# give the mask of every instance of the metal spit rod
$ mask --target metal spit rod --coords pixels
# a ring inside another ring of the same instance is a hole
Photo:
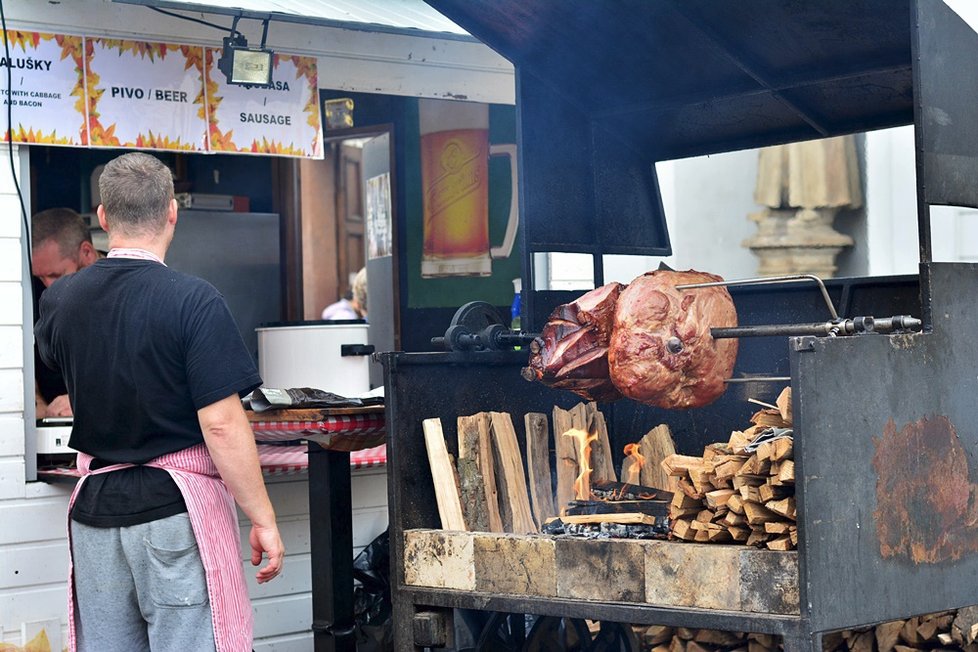
[[[764,336],[825,336],[848,335],[856,333],[891,333],[897,331],[921,331],[922,321],[907,315],[902,315],[885,318],[876,318],[868,316],[840,319],[821,278],[810,274],[792,275],[678,285],[675,289],[680,290],[739,285],[760,285],[781,282],[813,281],[817,284],[831,316],[831,320],[817,323],[761,325],[720,328],[711,328],[711,336],[716,339]]]

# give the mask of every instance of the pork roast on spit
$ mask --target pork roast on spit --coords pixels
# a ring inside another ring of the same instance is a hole
[[[718,398],[725,390],[725,380],[732,374],[737,352],[737,339],[714,340],[710,334],[710,327],[737,326],[736,310],[728,291],[723,286],[677,291],[674,286],[723,280],[718,276],[692,270],[684,272],[657,270],[643,275],[627,286],[611,283],[587,293],[572,303],[562,305],[553,311],[539,338],[532,343],[529,365],[522,374],[529,380],[538,380],[551,387],[570,390],[589,400],[612,401],[624,396],[646,404],[669,409],[687,409],[705,406]]]
[[[551,387],[572,391],[589,400],[608,402],[622,398],[610,379],[608,364],[608,347],[613,330],[616,304],[622,285],[618,283],[609,283],[587,293],[570,303],[558,306],[551,314],[539,337],[531,345],[531,354],[528,367],[524,368],[523,375],[527,380],[538,380]]]
[[[684,272],[657,269],[636,279],[619,295],[609,353],[609,372],[614,385],[624,396],[643,403],[669,409],[685,409],[705,406],[717,399],[726,389],[725,380],[732,375],[738,347],[737,339],[712,339],[710,327],[731,327],[737,325],[737,316],[731,296],[725,287],[711,287],[678,291],[676,285],[721,281],[720,276],[691,270]]]

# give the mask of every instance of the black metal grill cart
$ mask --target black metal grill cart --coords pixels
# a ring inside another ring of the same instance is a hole
[[[498,582],[504,568],[451,532],[421,533],[440,527],[422,433],[422,419],[495,410],[521,414],[576,402],[574,397],[519,379],[526,352],[384,354],[389,452],[392,565],[397,650],[413,650],[438,642],[423,619],[450,608],[782,634],[787,651],[819,650],[824,632],[975,604],[978,573],[978,379],[978,265],[931,262],[929,205],[978,206],[978,36],[940,0],[617,0],[613,2],[538,0],[428,0],[431,4],[513,62],[516,67],[524,270],[524,330],[538,331],[549,311],[569,294],[535,290],[530,283],[536,251],[594,253],[595,283],[603,283],[602,254],[670,254],[654,168],[657,161],[910,124],[915,127],[921,265],[918,277],[839,280],[826,283],[839,312],[848,315],[914,315],[922,320],[921,331],[844,337],[785,336],[742,339],[735,376],[763,373],[790,377],[794,416],[799,537],[797,552],[778,553],[727,546],[617,541],[578,543],[544,537],[500,537],[495,558],[551,565],[557,584],[536,584],[533,573]],[[746,388],[739,386],[705,409],[667,413],[624,401],[604,407],[613,439],[665,421],[681,434],[679,451],[694,454],[744,421]],[[742,325],[824,320],[824,306],[815,288],[780,284],[731,289]],[[407,558],[417,536],[440,537],[442,554],[432,559]],[[725,584],[696,583],[703,559],[730,580]],[[418,564],[444,568],[437,581],[416,582]],[[474,560],[469,573],[453,570],[459,560]]]

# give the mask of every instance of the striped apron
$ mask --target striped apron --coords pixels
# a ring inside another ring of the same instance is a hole
[[[216,652],[245,652],[252,649],[253,617],[242,566],[239,530],[235,505],[215,466],[205,445],[200,444],[187,449],[161,456],[144,465],[167,470],[183,495],[204,568],[212,616]],[[80,452],[77,457],[77,466],[82,475],[71,497],[69,509],[88,475],[104,473],[135,466],[131,464],[119,464],[91,470],[92,457]],[[74,576],[69,545],[69,601],[68,606],[69,650],[76,651]]]

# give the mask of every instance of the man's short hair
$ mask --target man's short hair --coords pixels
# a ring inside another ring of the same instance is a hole
[[[33,215],[31,232],[32,236],[32,249],[38,248],[49,240],[57,243],[61,257],[76,261],[82,242],[92,243],[91,233],[83,218],[75,211],[69,208],[58,207],[45,210]]]
[[[110,228],[117,228],[128,234],[157,234],[162,231],[174,192],[172,176],[168,167],[155,157],[142,153],[135,152],[125,154],[114,159],[106,165],[99,178],[100,199]]]

